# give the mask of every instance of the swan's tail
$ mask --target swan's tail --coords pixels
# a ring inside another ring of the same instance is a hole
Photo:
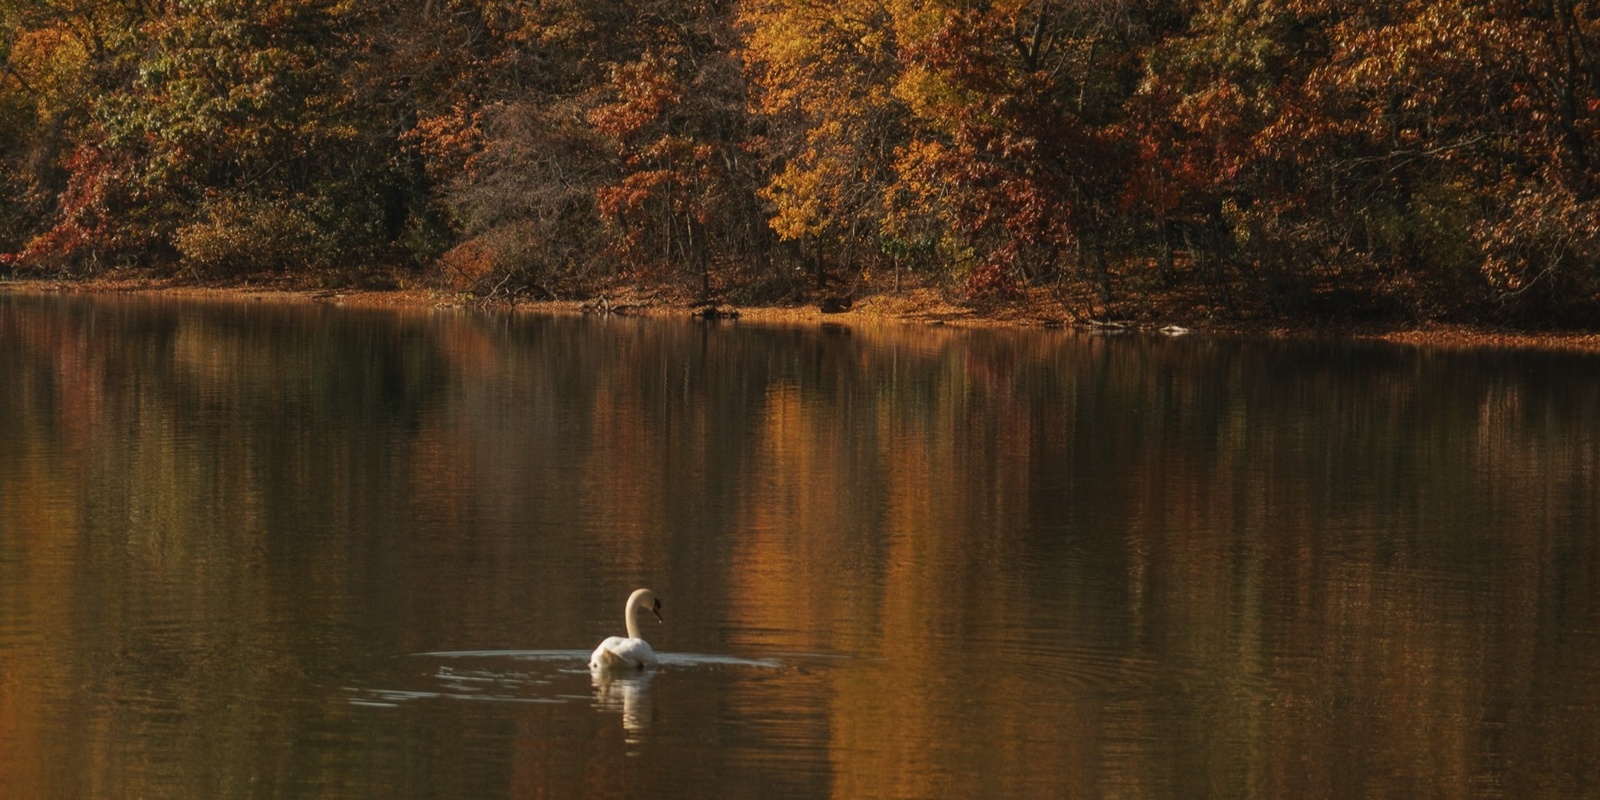
[[[600,648],[593,656],[589,665],[591,669],[610,670],[622,667],[629,666],[627,662],[608,648]]]

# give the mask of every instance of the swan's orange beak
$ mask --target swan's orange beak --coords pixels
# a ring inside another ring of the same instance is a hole
[[[660,623],[664,623],[664,619],[660,613],[661,603],[659,599],[656,599],[653,604],[651,611],[656,617]]]

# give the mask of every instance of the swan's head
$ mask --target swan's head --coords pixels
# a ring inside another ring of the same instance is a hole
[[[628,602],[628,609],[630,616],[643,608],[647,608],[654,614],[658,621],[664,623],[664,619],[660,613],[661,603],[651,590],[641,588],[632,593]]]

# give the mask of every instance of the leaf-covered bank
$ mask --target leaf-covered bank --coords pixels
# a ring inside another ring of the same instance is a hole
[[[1411,324],[1344,321],[1247,320],[1187,317],[1180,308],[1139,320],[1069,319],[1059,316],[1059,303],[1041,294],[1004,303],[969,301],[937,289],[921,288],[864,295],[843,308],[815,302],[743,306],[633,287],[583,300],[527,300],[508,295],[488,297],[478,293],[418,285],[348,286],[337,288],[279,277],[269,281],[199,284],[187,280],[118,273],[91,279],[0,279],[0,293],[148,296],[196,302],[323,303],[346,308],[387,309],[396,313],[432,313],[448,309],[501,314],[584,315],[673,319],[691,318],[709,325],[856,326],[898,325],[979,328],[1049,329],[1065,334],[1343,340],[1374,340],[1432,348],[1504,348],[1600,353],[1600,333],[1570,330],[1533,332],[1507,327],[1436,323]]]

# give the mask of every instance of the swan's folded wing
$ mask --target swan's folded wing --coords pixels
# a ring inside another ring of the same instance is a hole
[[[657,664],[656,656],[648,643],[641,639],[633,638],[611,637],[602,642],[591,657],[590,666],[597,669],[640,669]]]
[[[611,669],[620,666],[620,661],[614,649],[616,645],[624,640],[620,637],[609,637],[600,643],[591,656],[589,664],[591,669]]]

